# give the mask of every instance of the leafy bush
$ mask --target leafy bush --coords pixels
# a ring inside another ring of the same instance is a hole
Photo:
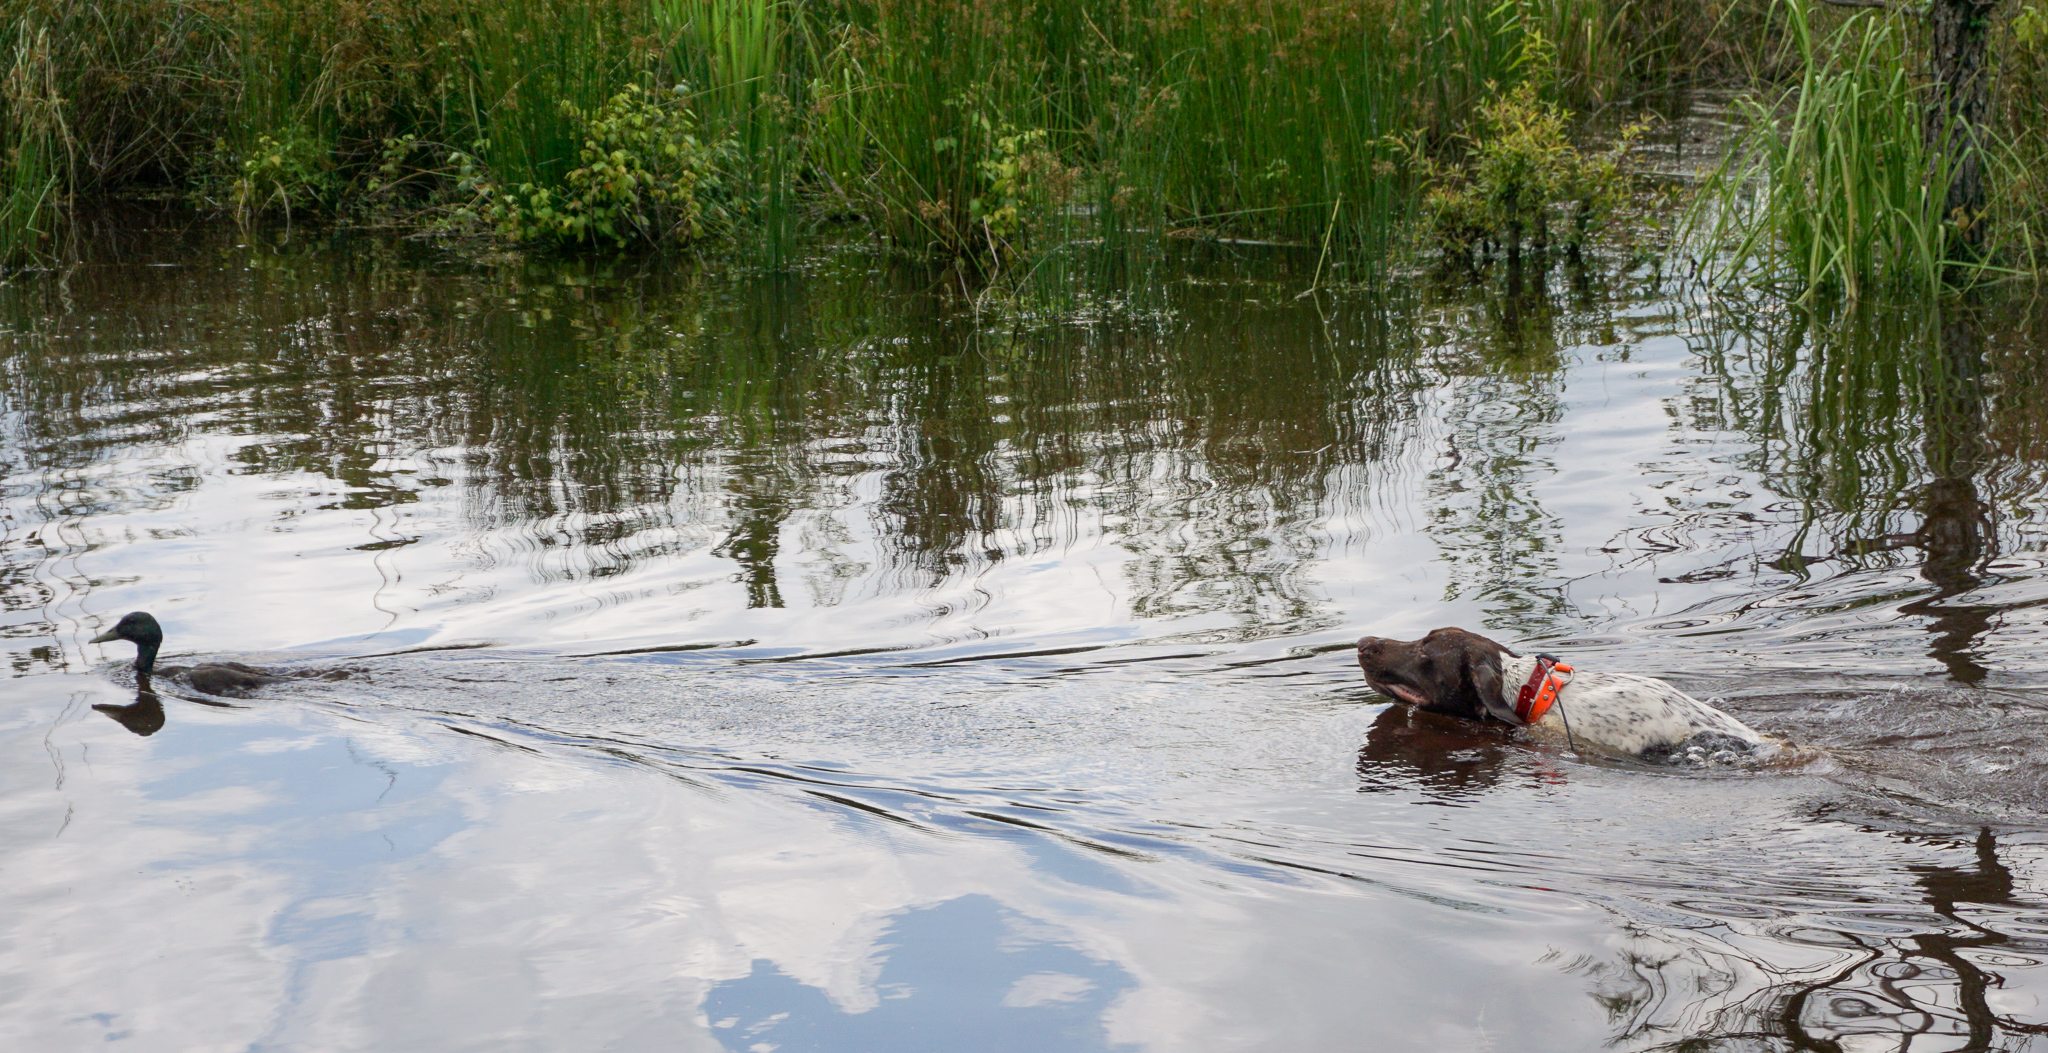
[[[1547,252],[1553,243],[1552,219],[1562,220],[1562,245],[1575,251],[1604,230],[1627,194],[1628,182],[1618,160],[1647,126],[1638,123],[1625,129],[1608,152],[1589,156],[1568,139],[1568,112],[1539,98],[1534,82],[1526,82],[1481,107],[1481,134],[1470,146],[1465,164],[1449,164],[1416,152],[1426,182],[1422,206],[1426,235],[1441,247],[1467,257],[1501,245],[1511,258],[1519,257],[1526,238],[1536,252]]]
[[[235,214],[245,220],[256,214],[274,211],[282,213],[289,223],[293,210],[322,205],[333,195],[332,146],[317,142],[300,129],[282,131],[279,137],[259,134],[245,157],[241,158],[230,187]],[[225,143],[216,147],[225,153]]]
[[[1065,165],[1044,143],[1046,134],[1042,129],[996,136],[993,155],[982,160],[978,166],[986,184],[985,192],[969,201],[969,212],[987,243],[1000,251],[1049,223],[1072,199],[1079,172]]]
[[[594,113],[586,113],[568,101],[559,105],[579,125],[584,137],[579,153],[580,166],[568,172],[557,187],[524,182],[510,188],[497,185],[470,156],[457,156],[465,185],[475,192],[475,204],[459,213],[460,218],[484,221],[501,236],[524,243],[588,243],[604,240],[616,245],[691,241],[702,234],[698,187],[711,171],[710,152],[696,139],[694,122],[678,94],[653,92],[634,84],[616,94]]]

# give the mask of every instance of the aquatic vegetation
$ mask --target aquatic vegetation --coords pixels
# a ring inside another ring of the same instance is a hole
[[[2008,153],[1994,159],[2001,163],[1993,190],[1992,224],[2020,243],[2025,258],[2039,259],[2048,249],[2048,4],[2030,1],[2006,25],[2007,37],[1999,51],[2000,98],[2004,107],[1999,126],[2010,138]]]
[[[1532,77],[1561,98],[1596,102],[1615,91],[1629,45],[1608,36],[1641,26],[1584,0],[1486,4],[1469,0],[1286,0],[1252,5],[1194,0],[1149,10],[1123,2],[956,1],[847,5],[851,23],[812,35],[816,67],[812,148],[833,191],[905,244],[986,250],[993,241],[975,202],[989,202],[1020,136],[1032,136],[1033,167],[1051,176],[1060,194],[1024,226],[1092,238],[1131,228],[1289,240],[1368,256],[1389,247],[1412,214],[1418,189],[1405,168],[1402,141],[1430,153],[1449,147],[1496,93]],[[1565,40],[1532,64],[1530,39]],[[1072,172],[1072,206],[1056,204],[1066,190]]]
[[[308,136],[287,131],[282,141],[267,134],[258,134],[230,187],[236,214],[245,219],[258,212],[279,211],[289,221],[295,207],[303,210],[316,207],[328,200],[333,190],[331,152]]]
[[[703,187],[702,205],[726,229],[756,229],[771,261],[780,261],[786,254],[809,160],[799,104],[805,97],[811,59],[807,52],[809,25],[800,5],[782,0],[660,0],[652,5],[653,18],[666,48],[658,66],[666,81],[684,93],[707,142],[721,143],[718,178]]]
[[[1948,151],[1929,148],[1927,129],[1930,85],[1922,75],[1917,29],[1898,11],[1857,11],[1826,33],[1818,30],[1804,0],[1784,2],[1798,80],[1780,91],[1746,99],[1748,131],[1707,186],[1690,220],[1708,252],[1725,252],[1718,265],[1728,274],[1753,268],[1768,281],[1786,281],[1807,292],[1827,291],[1855,297],[1877,286],[1929,292],[2033,267],[2039,253],[2026,243],[2025,200],[2044,189],[2017,152],[2015,142],[2038,142],[2037,121],[2013,120],[2014,141],[1975,141],[2002,192],[1990,217],[1951,215],[1944,198],[1958,159]]]
[[[1510,259],[1520,259],[1525,238],[1536,253],[1548,252],[1554,239],[1574,252],[1602,232],[1630,189],[1618,160],[1648,126],[1639,122],[1624,129],[1610,149],[1596,156],[1578,149],[1568,137],[1568,113],[1538,97],[1534,85],[1527,82],[1481,108],[1481,130],[1464,164],[1445,163],[1418,151],[1417,162],[1425,177],[1424,232],[1441,247],[1468,258],[1498,245]],[[1552,218],[1560,220],[1560,231],[1553,236]]]
[[[513,242],[683,243],[695,239],[702,230],[697,188],[709,167],[709,153],[693,134],[695,124],[679,98],[631,85],[587,115],[570,102],[560,104],[584,135],[577,168],[570,170],[556,187],[528,182],[512,187],[497,184],[466,156],[460,163],[474,175],[464,183],[475,195],[471,203],[455,211],[456,220],[482,221]]]
[[[418,14],[417,34],[450,33],[428,71],[437,79],[418,85],[416,129],[422,137],[469,150],[494,182],[511,188],[526,184],[563,191],[567,174],[583,164],[589,129],[584,115],[598,113],[627,85],[643,83],[651,45],[647,15],[637,5],[618,0],[578,3],[567,0],[531,0],[495,5],[466,0],[443,0],[443,8]]]
[[[1683,5],[1597,0],[1188,0],[1149,6],[1126,0],[530,0],[436,0],[390,6],[330,0],[17,0],[23,42],[47,28],[46,93],[4,95],[10,211],[17,229],[50,225],[41,202],[69,193],[167,189],[219,209],[298,222],[308,215],[496,232],[524,243],[592,246],[691,240],[710,228],[762,244],[776,260],[801,225],[860,219],[902,247],[996,262],[1133,230],[1290,241],[1367,259],[1398,243],[1424,193],[1412,156],[1445,162],[1486,141],[1504,164],[1508,140],[1475,129],[1503,118],[1503,92],[1534,120],[1550,105],[1582,109],[1618,98],[1629,85],[1668,83],[1705,64],[1724,70],[1771,32],[1752,0]],[[646,176],[681,194],[680,176],[594,154],[591,121],[635,85],[691,124],[690,204],[667,220],[651,215]],[[1511,230],[1549,222],[1529,206],[1493,201]],[[76,159],[44,171],[52,142]],[[1597,229],[1594,209],[1560,241]],[[37,118],[33,97],[51,99],[50,119]]]
[[[4,266],[49,236],[68,177],[70,141],[50,59],[49,30],[23,21],[15,26],[15,41],[0,41],[0,47],[12,46],[0,83],[0,181],[0,266]]]
[[[1922,148],[1920,91],[1910,71],[1911,48],[1899,19],[1882,13],[1857,14],[1826,37],[1817,35],[1803,3],[1791,0],[1788,20],[1802,74],[1798,83],[1773,96],[1745,100],[1751,131],[1715,178],[1707,198],[1712,233],[1731,245],[1727,266],[1735,270],[1755,264],[1812,288],[1836,288],[1852,297],[1872,283],[1902,282],[1928,288],[1940,286],[1948,242],[1935,186],[1947,183],[1930,177],[1930,166],[1941,165]]]

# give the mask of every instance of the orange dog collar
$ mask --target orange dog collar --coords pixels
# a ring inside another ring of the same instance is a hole
[[[1552,655],[1539,653],[1536,666],[1527,682],[1520,688],[1515,708],[1516,717],[1526,726],[1537,723],[1553,705],[1562,687],[1568,684],[1573,668]]]

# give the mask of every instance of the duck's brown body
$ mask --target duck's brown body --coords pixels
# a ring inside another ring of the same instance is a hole
[[[281,678],[242,663],[224,662],[188,667],[167,666],[156,669],[156,676],[179,678],[197,690],[208,694],[240,696],[266,684],[278,682]]]
[[[124,616],[112,629],[93,638],[91,642],[100,643],[120,639],[135,643],[138,649],[134,666],[139,682],[146,684],[153,676],[180,680],[199,692],[215,695],[242,696],[260,687],[283,679],[257,668],[236,662],[210,663],[189,667],[173,666],[157,667],[154,662],[163,642],[162,628],[149,613],[137,611]]]

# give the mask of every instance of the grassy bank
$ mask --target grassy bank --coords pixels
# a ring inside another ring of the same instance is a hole
[[[1000,259],[1048,241],[1138,227],[1288,239],[1354,253],[1380,250],[1417,199],[1412,159],[1457,152],[1482,103],[1520,82],[1539,81],[1547,100],[1583,109],[1707,64],[1732,67],[1735,36],[1758,29],[1748,7],[1611,0],[973,0],[307,0],[8,0],[0,97],[0,253],[16,256],[55,237],[63,209],[97,194],[176,193],[252,222],[301,222],[316,216],[395,221],[597,248],[737,234],[773,249],[808,221],[860,217],[906,246]]]
[[[807,225],[858,220],[911,251],[1043,263],[1045,248],[1134,231],[1271,239],[1318,247],[1328,257],[1375,258],[1419,223],[1459,253],[1534,245],[1579,244],[1583,226],[1611,207],[1617,178],[1599,159],[1563,154],[1572,116],[1678,81],[1702,78],[1758,84],[1743,163],[1724,172],[1711,232],[1739,266],[1816,289],[1954,283],[1945,219],[1926,191],[1940,176],[1918,145],[1925,35],[1914,18],[1780,0],[1257,0],[510,0],[5,0],[0,40],[0,261],[19,261],[58,243],[69,210],[108,195],[172,194],[255,225],[342,219],[600,252],[719,238],[776,256]],[[2037,267],[2048,230],[2048,13],[2025,3],[1998,22],[1989,273]]]
[[[1943,200],[1959,158],[1927,144],[1926,123],[1935,88],[1927,74],[1931,41],[1920,16],[1895,9],[1832,9],[1804,0],[1784,0],[1774,6],[1785,28],[1778,65],[1791,73],[1784,84],[1764,84],[1743,103],[1747,131],[1699,200],[1694,219],[1726,274],[1781,284],[1799,294],[1858,296],[1880,289],[1923,295],[2042,270],[2048,224],[2048,62],[2048,19],[2032,4],[1996,22],[1989,63],[1995,103],[1975,143],[1987,174],[1988,197],[1982,215],[1953,215]]]

